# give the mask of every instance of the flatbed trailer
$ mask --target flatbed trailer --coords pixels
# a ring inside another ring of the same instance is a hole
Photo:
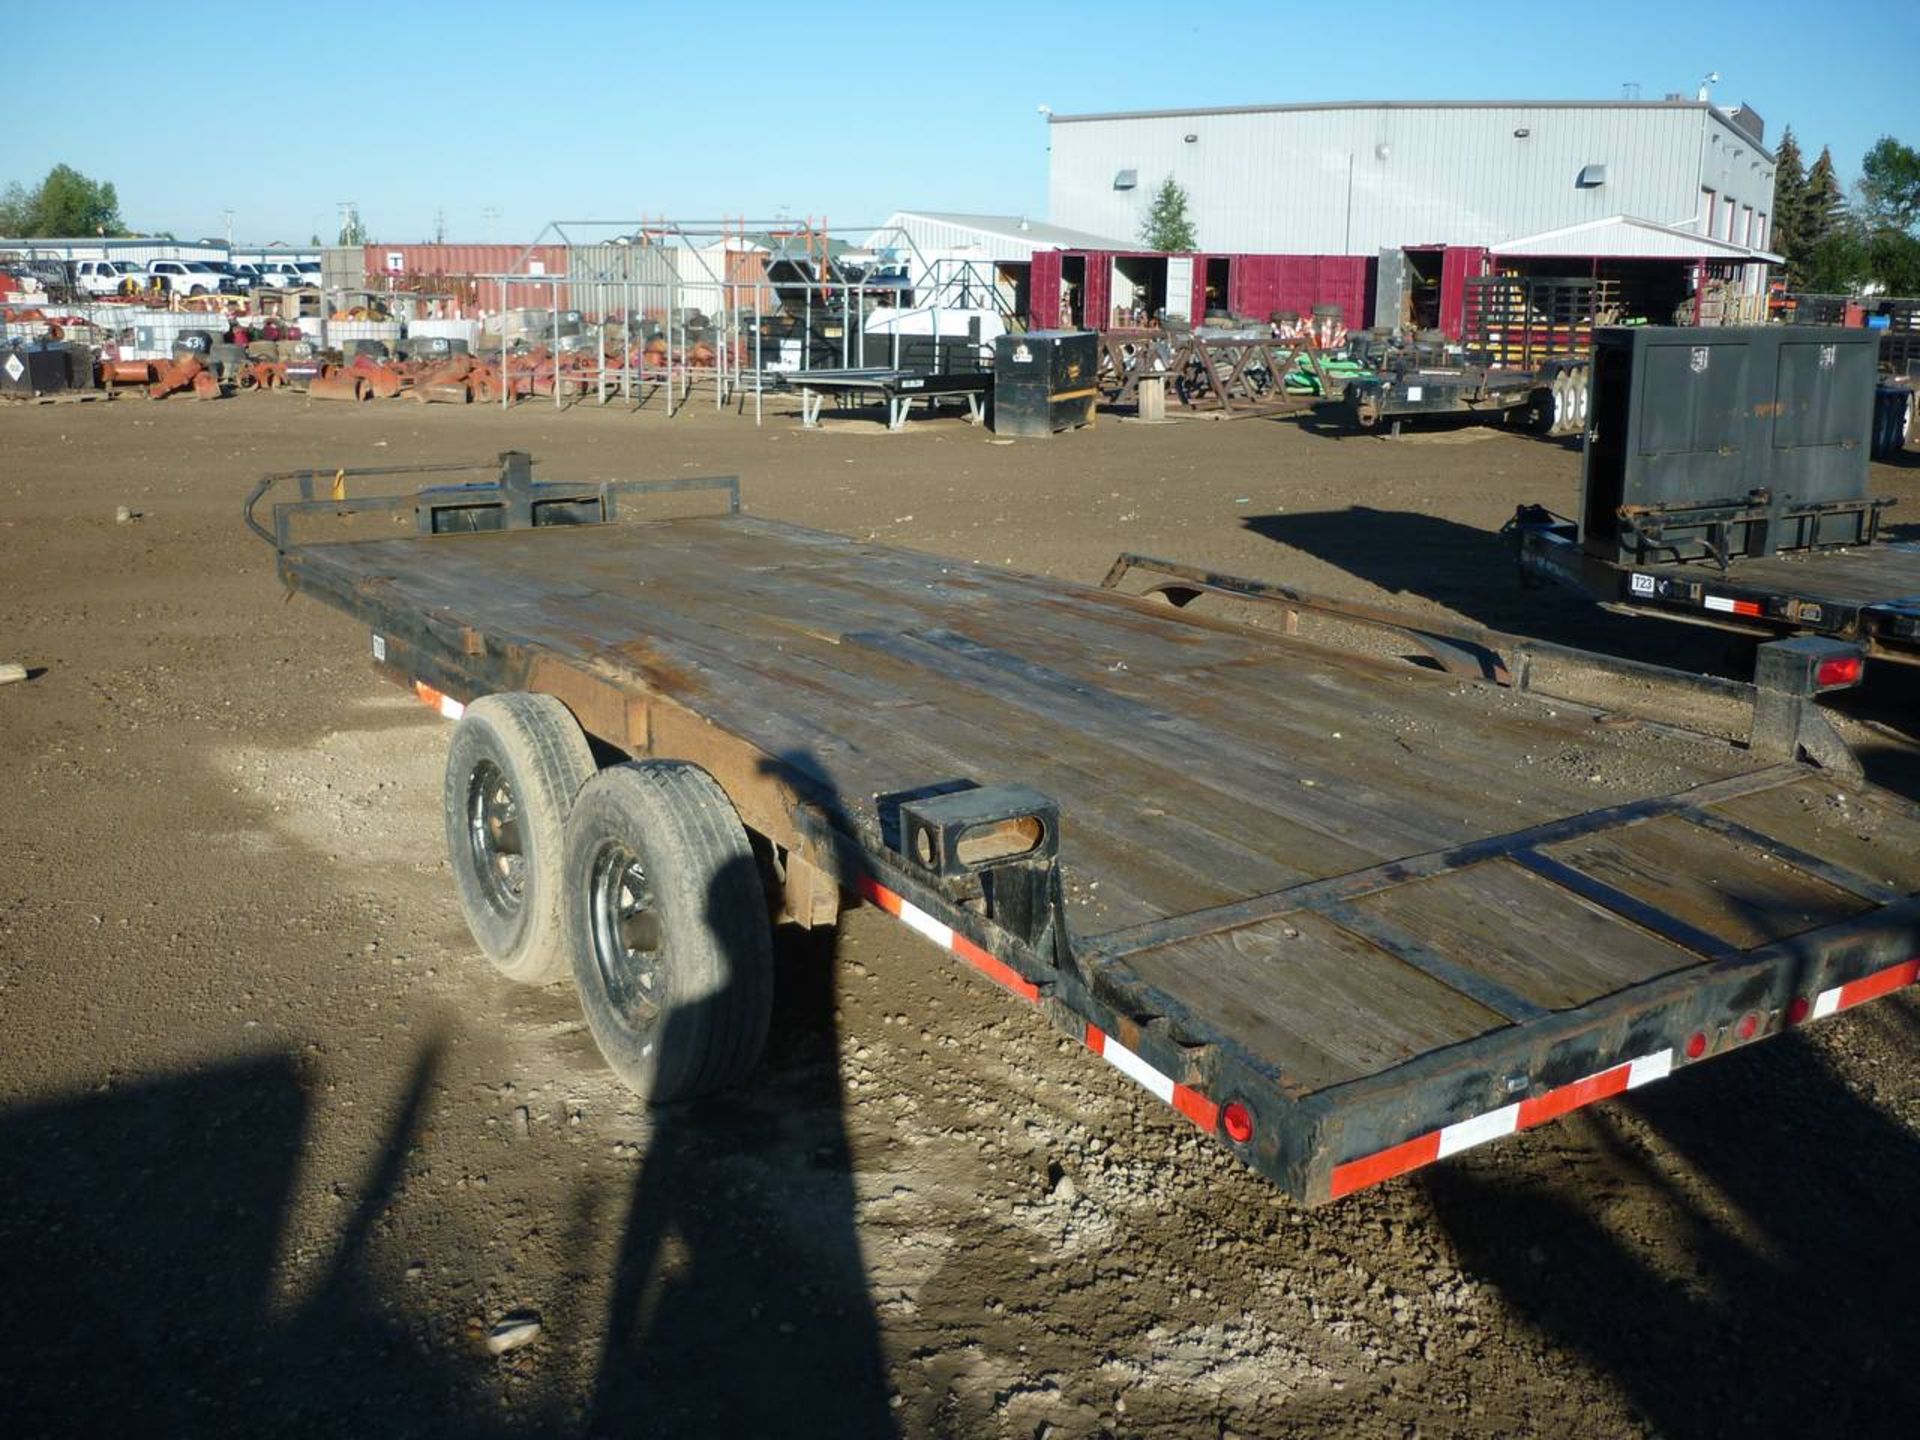
[[[1409,366],[1350,381],[1340,402],[1352,426],[1365,432],[1384,427],[1397,436],[1405,420],[1452,414],[1470,414],[1500,420],[1520,414],[1552,416],[1551,403],[1542,409],[1540,394],[1551,395],[1555,375],[1463,364]],[[1576,420],[1569,414],[1565,428],[1554,429],[1551,418],[1535,427],[1554,434],[1575,433]]]
[[[969,423],[981,424],[985,402],[993,389],[994,377],[990,370],[938,372],[907,368],[870,367],[787,372],[783,384],[801,393],[803,427],[817,429],[824,402],[830,394],[844,402],[868,398],[884,403],[891,432],[903,428],[915,401],[922,401],[931,409],[943,400],[954,399],[966,403]]]
[[[1544,577],[1584,591],[1615,612],[1659,616],[1757,635],[1800,634],[1848,642],[1864,657],[1920,664],[1920,545],[1883,541],[1883,518],[1896,500],[1871,493],[1868,461],[1875,392],[1874,341],[1866,331],[1807,326],[1603,329],[1596,338],[1591,431],[1584,449],[1579,519],[1562,517],[1539,505],[1520,505],[1505,528],[1517,552],[1523,581]]]
[[[1053,1022],[1297,1198],[1322,1203],[1920,980],[1920,809],[1854,778],[1535,699],[1525,645],[1500,659],[1477,637],[1354,607],[1344,617],[1383,625],[1435,658],[1437,670],[1174,607],[1207,593],[1283,603],[1287,620],[1334,603],[1129,556],[1099,589],[854,540],[740,513],[736,481],[536,483],[526,456],[505,454],[496,481],[363,495],[391,472],[307,471],[263,480],[247,503],[247,521],[276,547],[283,583],[367,623],[375,668],[455,719],[446,795],[451,860],[474,931],[470,880],[520,870],[529,907],[556,852],[557,914],[590,1028],[621,1074],[625,1023],[663,1066],[676,1043],[718,1046],[722,1014],[732,1078],[750,1066],[773,1001],[739,909],[755,896],[788,921],[822,926],[863,897]],[[744,890],[717,871],[705,912],[674,888],[678,852],[620,830],[622,798],[665,776],[751,844],[758,884]],[[511,710],[555,716],[542,755],[594,752],[583,781],[503,800],[472,742]],[[633,987],[672,978],[704,924],[729,932],[740,955],[732,991],[688,1001],[684,1033]],[[640,519],[641,509],[684,502],[713,486],[723,513]],[[254,509],[276,485],[298,491],[260,524]]]
[[[1342,408],[1350,424],[1368,432],[1385,425],[1397,436],[1405,420],[1447,414],[1470,414],[1501,421],[1520,421],[1536,433],[1554,437],[1578,435],[1586,428],[1594,321],[1615,307],[1614,286],[1602,280],[1557,277],[1476,276],[1467,281],[1461,351],[1436,353],[1427,345],[1363,343],[1364,358],[1375,374],[1347,385]]]
[[[1588,553],[1580,546],[1577,523],[1533,506],[1521,506],[1507,527],[1524,577],[1541,577],[1583,592],[1616,613],[1656,616],[1754,635],[1809,634],[1842,639],[1857,645],[1865,657],[1920,666],[1920,543],[1877,541],[1847,548],[1794,550],[1734,559],[1722,566],[1700,561],[1627,563]]]

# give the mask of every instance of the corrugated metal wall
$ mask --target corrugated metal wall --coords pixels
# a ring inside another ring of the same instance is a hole
[[[182,242],[146,239],[0,238],[0,253],[17,254],[24,258],[69,261],[107,258],[143,264],[155,259],[197,259],[201,260],[254,259],[265,253],[277,259],[307,260],[320,258],[317,250],[262,251],[259,247],[234,246],[230,252],[224,242]]]
[[[363,251],[364,280],[351,282],[377,288],[390,284],[404,288],[439,287],[490,310],[502,306],[501,286],[492,284],[472,285],[471,277],[507,273],[558,276],[567,275],[568,251],[564,245],[539,245],[530,250],[523,244],[465,244],[427,242],[407,244],[368,244]],[[555,302],[555,287],[541,284],[507,285],[504,301],[505,308],[547,307]],[[561,285],[557,302],[563,308],[575,308]]]
[[[1339,304],[1345,325],[1356,328],[1371,323],[1374,260],[1367,257],[1328,255],[1194,254],[1191,315],[1203,316],[1208,260],[1224,260],[1228,263],[1228,307],[1235,315],[1264,321],[1275,311],[1294,311],[1305,316],[1317,305]],[[1111,312],[1113,261],[1150,252],[1038,252],[1033,259],[1030,281],[1030,324],[1035,328],[1054,328],[1058,323],[1064,268],[1073,264],[1085,264],[1082,304],[1082,321],[1091,326],[1104,325]]]
[[[1368,325],[1372,306],[1372,261],[1365,257],[1334,255],[1267,256],[1245,255],[1230,257],[1229,304],[1234,314],[1264,321],[1277,311],[1290,311],[1307,318],[1317,305],[1340,305],[1343,323],[1351,329]]]
[[[1705,152],[1712,152],[1716,190],[1758,210],[1771,207],[1772,159],[1702,105],[1656,103],[1635,105],[1371,106],[1100,119],[1055,118],[1050,128],[1050,221],[1096,233],[1135,233],[1157,188],[1169,175],[1186,189],[1202,247],[1210,252],[1372,256],[1382,248],[1424,244],[1483,245],[1620,213],[1685,226],[1698,210]],[[1583,166],[1606,165],[1605,184],[1576,185]],[[1135,171],[1134,188],[1114,190],[1117,173]]]
[[[867,236],[864,243],[870,248],[898,248],[902,234],[920,251],[930,258],[933,252],[981,257],[1004,261],[1028,261],[1040,249],[1050,247],[996,232],[985,236],[978,227],[944,222],[908,212],[896,212],[886,227]]]

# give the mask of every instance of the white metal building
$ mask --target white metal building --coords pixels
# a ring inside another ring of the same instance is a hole
[[[922,211],[897,211],[867,240],[868,246],[884,246],[902,234],[925,255],[958,255],[999,262],[1027,262],[1040,250],[1123,250],[1134,248],[1134,242],[1030,219],[1024,216]],[[1132,235],[1138,230],[1138,221],[1116,234]]]
[[[1057,225],[1112,235],[1135,235],[1161,181],[1171,176],[1187,193],[1201,251],[1373,255],[1383,250],[1434,245],[1490,247],[1600,221],[1614,221],[1606,236],[1618,256],[1672,257],[1675,229],[1709,239],[1714,257],[1762,259],[1770,237],[1774,166],[1760,118],[1744,106],[1729,113],[1706,101],[1672,98],[1663,101],[1387,102],[1280,105],[1050,117],[1050,219]]]
[[[1048,251],[1112,251],[1136,248],[1134,243],[1021,216],[923,211],[896,211],[866,239],[865,246],[887,261],[904,266],[918,305],[971,317],[977,313],[992,334],[1010,317],[1028,315],[1031,307],[1031,264],[1035,254]]]
[[[321,250],[311,247],[229,245],[219,240],[179,241],[147,237],[113,238],[85,237],[63,238],[0,238],[0,255],[16,255],[23,259],[71,262],[90,259],[113,259],[141,265],[157,259],[254,261],[265,259],[296,261],[319,261]]]

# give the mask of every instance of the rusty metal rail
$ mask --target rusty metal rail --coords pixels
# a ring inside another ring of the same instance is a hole
[[[1412,616],[1402,611],[1319,595],[1281,584],[1226,575],[1175,562],[1128,552],[1118,556],[1100,585],[1116,591],[1130,573],[1156,577],[1144,593],[1155,594],[1182,608],[1205,594],[1280,606],[1286,634],[1298,634],[1302,614],[1394,632],[1415,643],[1447,674],[1605,713],[1630,713],[1648,727],[1690,735],[1699,733],[1637,705],[1601,710],[1580,695],[1548,688],[1537,671],[1544,664],[1595,672],[1662,692],[1731,701],[1746,714],[1750,749],[1760,756],[1777,759],[1805,758],[1842,773],[1861,774],[1859,762],[1817,702],[1818,695],[1844,686],[1815,687],[1807,667],[1769,664],[1773,652],[1763,645],[1753,682],[1690,672],[1473,625]],[[1840,645],[1832,653],[1853,655],[1854,647]]]

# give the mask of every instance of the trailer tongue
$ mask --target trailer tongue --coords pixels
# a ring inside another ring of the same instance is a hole
[[[862,896],[1028,1004],[1296,1196],[1323,1202],[1912,983],[1920,976],[1920,812],[1848,777],[1618,723],[1502,685],[1175,610],[1156,599],[944,560],[739,514],[734,481],[565,485],[533,481],[525,456],[506,455],[497,482],[363,496],[367,472],[301,472],[269,531],[284,582],[368,623],[375,666],[466,726],[529,725],[540,745],[457,743],[447,790],[455,872],[519,883],[487,894],[551,912],[595,1034],[615,1067],[658,1096],[743,1074],[765,1029],[764,940],[741,929],[749,895],[798,924],[830,924],[844,900]],[[640,520],[637,510],[708,485],[726,513]],[[1456,662],[1472,648],[1402,619],[1405,637]],[[757,886],[719,864],[735,834],[757,859]],[[673,1087],[661,1079],[661,1051],[698,1043]],[[678,987],[719,955],[720,993]],[[599,757],[632,756],[577,783],[589,736]],[[703,855],[712,860],[705,890],[681,886]]]

